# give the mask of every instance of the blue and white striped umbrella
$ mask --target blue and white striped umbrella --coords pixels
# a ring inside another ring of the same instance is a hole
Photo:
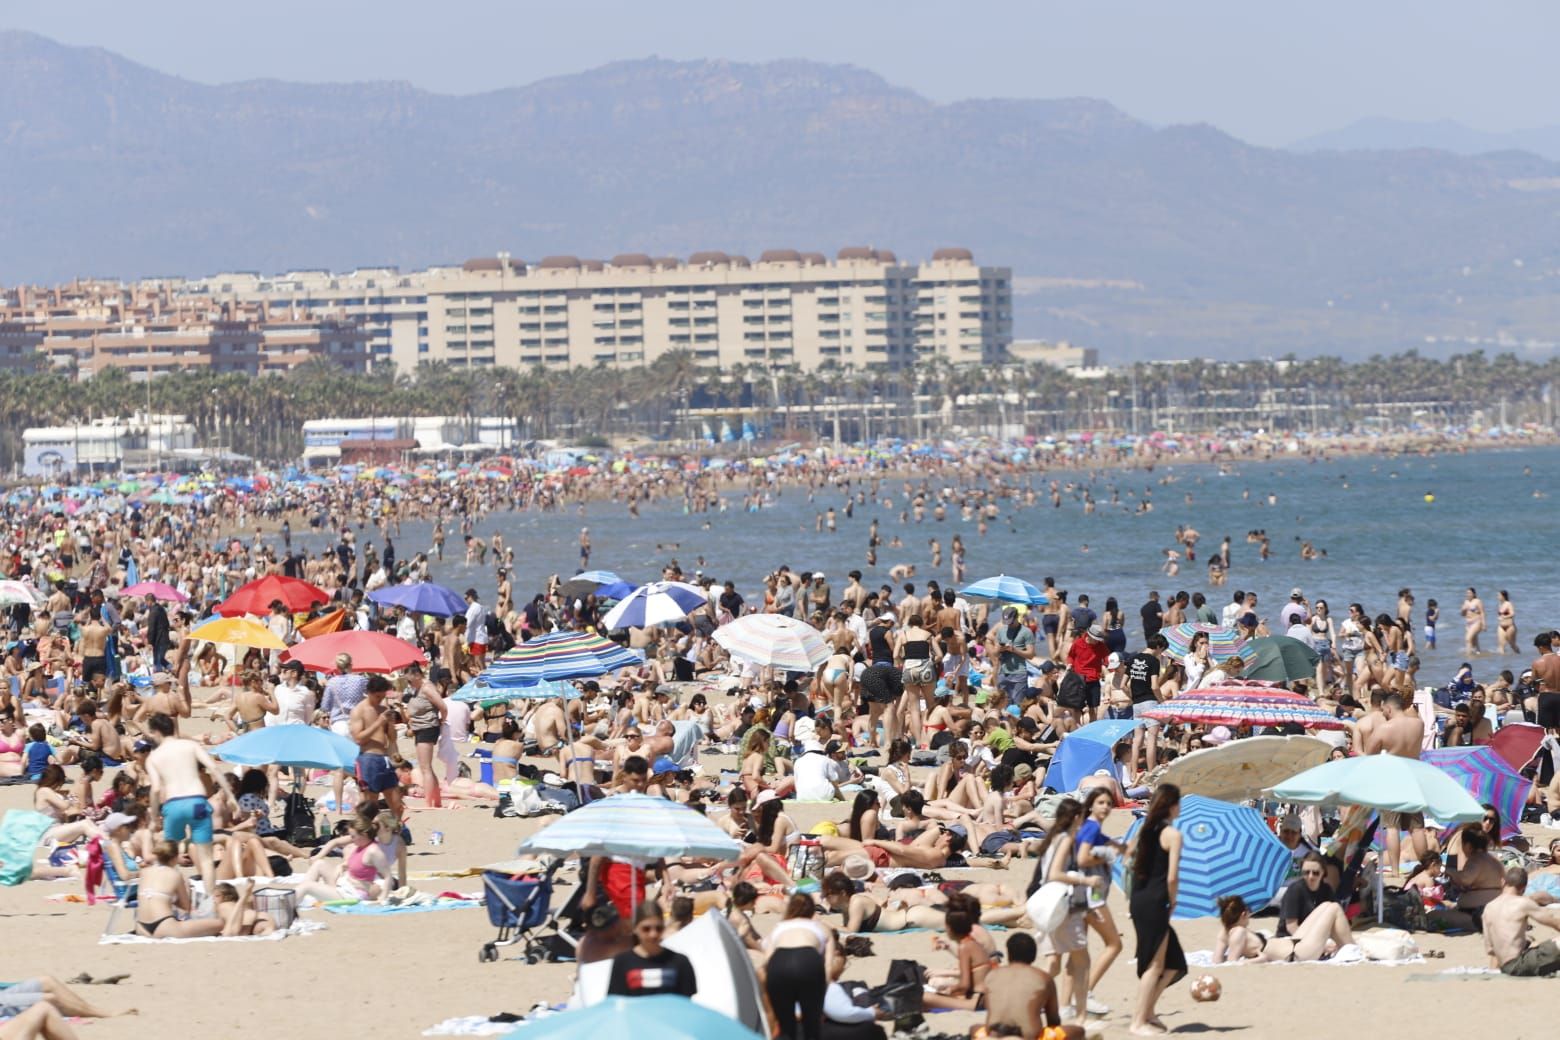
[[[467,682],[452,695],[451,700],[476,703],[504,701],[560,699],[566,700],[579,696],[579,690],[570,683],[558,681],[545,681],[533,685],[519,686],[492,687],[480,676]]]
[[[587,804],[535,833],[519,845],[519,854],[541,854],[622,857],[643,862],[684,856],[733,861],[741,852],[741,845],[705,816],[687,806],[658,797],[631,793],[617,795]]]
[[[1040,589],[1023,579],[1002,574],[980,580],[960,590],[962,595],[975,598],[990,599],[1028,605],[1044,605],[1049,602]]]
[[[1173,917],[1182,919],[1214,916],[1218,914],[1217,899],[1238,894],[1250,907],[1265,907],[1283,883],[1292,858],[1256,809],[1188,794],[1182,798],[1180,814],[1174,825],[1183,834],[1179,890]],[[1126,866],[1124,857],[1116,865],[1116,878],[1120,884]],[[1128,832],[1129,839],[1142,825],[1139,819]]]
[[[531,686],[541,681],[596,677],[619,669],[644,664],[643,656],[592,633],[584,632],[556,632],[542,635],[508,651],[481,675],[491,687]]]
[[[675,622],[708,605],[708,597],[702,588],[688,583],[667,581],[657,581],[637,588],[610,610],[602,621],[608,631],[634,627],[642,628]]]
[[[590,581],[600,585],[609,585],[619,583],[623,581],[616,573],[608,570],[588,570],[573,576],[570,580]]]

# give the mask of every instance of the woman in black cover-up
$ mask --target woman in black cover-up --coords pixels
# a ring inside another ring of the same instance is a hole
[[[1170,921],[1178,890],[1182,836],[1173,824],[1179,813],[1181,795],[1176,785],[1164,784],[1155,789],[1144,821],[1133,842],[1132,855],[1133,886],[1130,898],[1130,909],[1137,940],[1136,955],[1139,980],[1137,1002],[1130,1030],[1133,1035],[1152,1036],[1168,1032],[1155,1013],[1155,1004],[1165,989],[1186,975],[1186,959]]]

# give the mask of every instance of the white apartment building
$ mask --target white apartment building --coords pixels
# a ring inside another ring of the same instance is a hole
[[[506,255],[404,274],[389,268],[362,269],[344,274],[302,270],[268,278],[254,273],[230,273],[166,284],[174,297],[264,305],[272,318],[339,315],[357,318],[369,333],[371,358],[409,373],[421,362],[444,362],[458,366],[552,367],[648,365],[667,352],[688,349],[702,366],[729,367],[745,363],[810,370],[831,362],[856,368],[897,368],[936,357],[958,364],[999,362],[1011,341],[1011,270],[977,265],[968,249],[940,249],[927,262],[903,263],[886,250],[850,246],[830,261],[821,254],[771,249],[755,260],[719,252],[697,252],[685,260],[626,253],[605,262],[559,255],[530,265]]]

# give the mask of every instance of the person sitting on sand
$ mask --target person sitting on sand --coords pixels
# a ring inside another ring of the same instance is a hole
[[[1346,916],[1338,902],[1329,902],[1316,906],[1289,938],[1275,937],[1251,928],[1251,913],[1240,896],[1227,896],[1218,900],[1221,931],[1214,950],[1214,963],[1235,963],[1243,961],[1268,961],[1301,962],[1325,960],[1354,941]]]
[[[1007,937],[1007,965],[992,968],[985,977],[987,1015],[985,1022],[985,1037],[1017,1037],[1023,1040],[1036,1040],[1054,1027],[1062,1030],[1066,1040],[1083,1040],[1084,1030],[1079,1026],[1061,1024],[1056,987],[1050,975],[1033,965],[1038,952],[1034,938],[1024,932],[1017,932]]]
[[[1560,906],[1542,906],[1527,894],[1528,876],[1521,866],[1505,869],[1501,893],[1483,909],[1483,932],[1485,947],[1491,965],[1499,969],[1502,974],[1521,977],[1546,976],[1560,973],[1560,938],[1552,937],[1535,945],[1528,933],[1533,923],[1540,923],[1560,932]]]
[[[276,923],[269,915],[256,911],[252,905],[254,890],[252,885],[246,885],[241,893],[232,883],[223,882],[216,885],[214,891],[214,910],[224,926],[223,934],[261,936],[273,933],[276,929]]]
[[[363,901],[381,900],[388,894],[391,865],[384,852],[374,841],[374,827],[359,817],[348,822],[348,833],[344,841],[337,839],[321,847],[309,869],[297,887],[298,893],[326,902],[348,899]],[[344,845],[347,850],[340,859],[330,858],[328,852]]]
[[[192,899],[188,882],[177,865],[179,854],[178,846],[165,838],[154,846],[155,863],[143,866],[140,875],[135,923],[136,933],[149,938],[190,938],[237,934],[243,920],[218,917],[191,918]]]

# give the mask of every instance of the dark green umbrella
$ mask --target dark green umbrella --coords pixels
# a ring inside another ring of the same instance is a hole
[[[1314,678],[1319,656],[1313,648],[1303,641],[1287,636],[1269,636],[1249,640],[1241,650],[1241,655],[1247,663],[1240,673],[1242,678],[1284,683]]]

